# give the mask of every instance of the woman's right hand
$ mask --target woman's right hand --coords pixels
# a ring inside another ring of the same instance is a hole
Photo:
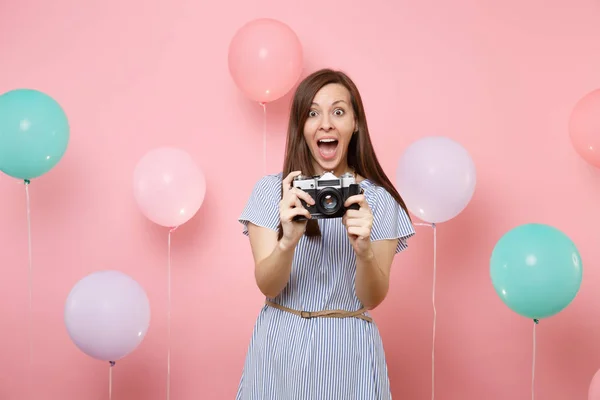
[[[300,189],[292,187],[292,182],[295,177],[302,173],[299,171],[293,171],[282,182],[282,199],[279,204],[280,217],[283,233],[280,243],[285,249],[294,248],[304,233],[307,222],[311,217],[310,212],[302,206],[300,199],[313,206],[315,203],[311,196]],[[294,221],[295,216],[304,216],[306,219],[298,221]]]

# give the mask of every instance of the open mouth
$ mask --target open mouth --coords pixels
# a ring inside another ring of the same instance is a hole
[[[337,152],[338,144],[338,140],[331,138],[326,138],[324,139],[320,139],[317,143],[319,150],[320,155],[325,159],[329,159],[334,158]]]

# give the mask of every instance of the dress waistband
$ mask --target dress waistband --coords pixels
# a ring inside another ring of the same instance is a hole
[[[308,319],[320,317],[329,318],[346,318],[350,317],[359,318],[364,320],[368,322],[372,322],[372,318],[362,314],[368,310],[365,307],[356,311],[334,310],[325,310],[312,312],[306,311],[301,311],[295,310],[267,300],[265,303],[269,306],[276,308],[280,310],[300,316],[302,318]]]

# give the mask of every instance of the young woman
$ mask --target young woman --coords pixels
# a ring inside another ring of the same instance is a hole
[[[237,400],[313,400],[332,399],[355,400],[382,400],[391,398],[385,355],[380,335],[368,312],[383,301],[388,291],[391,265],[395,254],[407,248],[407,239],[415,233],[405,204],[379,164],[370,139],[365,113],[359,92],[352,80],[342,72],[325,69],[313,73],[301,82],[294,97],[290,116],[283,173],[265,176],[258,181],[239,220],[244,226],[243,233],[248,235],[254,259],[256,283],[267,301],[259,314],[249,347],[237,395]],[[346,211],[342,218],[312,218],[308,208],[316,202],[307,192],[293,186],[294,178],[319,176],[332,172],[337,178],[348,172],[358,183],[362,193],[349,197],[344,205],[358,207]]]

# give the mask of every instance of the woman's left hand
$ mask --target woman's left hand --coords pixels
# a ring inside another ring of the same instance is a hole
[[[350,196],[345,203],[345,206],[348,207],[353,204],[359,204],[359,210],[348,209],[342,219],[342,223],[346,228],[348,236],[357,257],[361,257],[370,256],[372,251],[370,238],[373,221],[373,215],[364,195],[364,194]]]

